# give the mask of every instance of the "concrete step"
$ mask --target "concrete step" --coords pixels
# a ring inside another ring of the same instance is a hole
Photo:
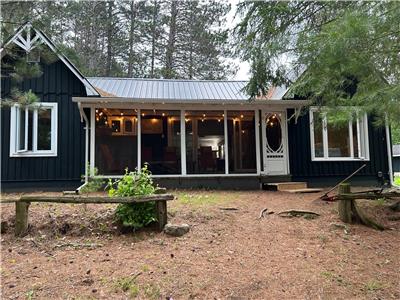
[[[316,193],[324,191],[322,190],[324,189],[314,188],[305,188],[301,189],[293,189],[285,190],[285,192],[294,193]]]
[[[294,190],[307,189],[307,182],[280,182],[276,183],[266,183],[267,189],[273,190],[280,191]]]

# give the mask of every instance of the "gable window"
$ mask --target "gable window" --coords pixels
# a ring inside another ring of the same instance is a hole
[[[310,126],[311,148],[312,161],[333,160],[369,160],[368,131],[367,115],[363,114],[356,119],[351,120],[347,123],[343,125],[336,125],[328,124],[326,112],[319,112],[316,108],[310,108]]]
[[[24,108],[17,104],[11,107],[10,130],[10,157],[36,156],[57,156],[57,103],[41,103],[28,108]]]

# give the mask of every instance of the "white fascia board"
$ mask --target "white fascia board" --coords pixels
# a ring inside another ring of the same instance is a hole
[[[232,100],[226,100],[226,101],[207,99],[185,100],[154,99],[141,99],[118,97],[72,97],[72,102],[93,103],[100,103],[98,104],[107,103],[113,103],[136,104],[184,104],[188,105],[195,104],[225,105],[230,105],[234,104],[239,105],[247,105],[251,106],[264,105],[278,105],[283,106],[298,107],[305,106],[310,104],[310,100],[266,100],[262,101],[260,100],[254,101]]]

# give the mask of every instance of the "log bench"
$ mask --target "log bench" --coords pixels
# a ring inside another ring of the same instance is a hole
[[[158,221],[158,229],[162,231],[167,222],[167,201],[173,200],[174,196],[170,194],[156,194],[145,196],[123,197],[94,196],[76,195],[51,196],[29,195],[23,195],[17,199],[2,199],[0,203],[15,203],[16,207],[15,230],[15,236],[23,236],[27,233],[28,227],[28,210],[31,202],[54,203],[91,204],[104,204],[111,203],[115,204],[128,203],[141,203],[154,201],[156,204],[156,213]]]

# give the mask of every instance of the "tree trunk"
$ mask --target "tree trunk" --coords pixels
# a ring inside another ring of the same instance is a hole
[[[154,3],[152,21],[152,26],[151,35],[152,33],[151,42],[151,63],[150,74],[150,78],[154,78],[155,72],[155,60],[156,40],[156,33],[157,21],[158,15],[157,17],[158,11],[158,5],[157,0],[155,0]]]
[[[108,1],[110,2],[107,2],[108,7],[107,12],[107,48],[106,61],[105,76],[109,76],[111,75],[112,63],[112,41],[113,37],[112,36],[113,30],[112,26],[113,8],[114,2],[112,1]]]
[[[178,12],[177,9],[177,2],[175,1],[171,1],[170,17],[168,42],[166,52],[165,68],[164,75],[165,78],[173,78],[174,60],[175,49],[176,33],[176,21]]]
[[[130,14],[131,12],[130,19],[129,38],[129,47],[128,66],[127,75],[128,77],[132,77],[133,71],[133,65],[134,53],[133,49],[134,43],[134,36],[135,24],[137,12],[136,5],[134,1],[133,0],[130,4]]]

